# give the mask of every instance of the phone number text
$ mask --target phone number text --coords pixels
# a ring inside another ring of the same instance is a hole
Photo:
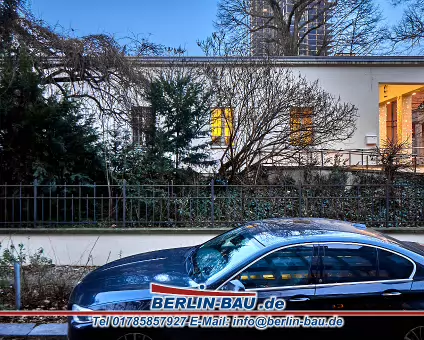
[[[257,329],[278,328],[340,328],[344,326],[344,319],[338,316],[326,317],[312,317],[306,316],[302,317],[286,316],[282,317],[264,316],[244,316],[240,317],[222,316],[211,316],[206,315],[202,316],[108,316],[104,317],[98,316],[94,316],[92,322],[92,326],[96,328],[106,328],[110,327],[115,328],[179,328],[188,327],[195,328],[199,327],[204,328],[253,328]]]

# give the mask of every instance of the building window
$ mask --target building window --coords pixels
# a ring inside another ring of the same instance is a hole
[[[146,145],[152,141],[155,124],[155,118],[151,107],[144,107],[138,106],[132,108],[131,113],[131,125],[132,131],[133,143],[139,145]]]
[[[290,112],[290,144],[294,146],[303,146],[301,147],[312,145],[313,141],[313,110],[310,108],[293,107]]]
[[[229,145],[231,137],[232,137],[234,120],[233,113],[233,109],[229,108],[217,108],[212,111],[212,120],[211,124],[212,130],[212,143],[215,145]]]

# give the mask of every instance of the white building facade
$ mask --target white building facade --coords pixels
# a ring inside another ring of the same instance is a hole
[[[346,164],[363,166],[372,165],[375,159],[366,152],[374,150],[378,146],[382,146],[387,139],[402,141],[408,140],[411,145],[411,153],[416,154],[418,158],[424,156],[424,140],[422,136],[424,125],[424,57],[280,57],[271,60],[278,67],[291,69],[295,74],[299,73],[312,82],[318,80],[320,86],[326,91],[346,102],[353,104],[358,110],[358,118],[356,122],[356,130],[351,139],[326,147],[325,155],[341,150]],[[192,67],[207,65],[211,67],[224,63],[228,64],[228,59],[215,57],[162,58],[144,58],[140,60],[140,67],[157,71],[161,69],[181,65]],[[247,63],[255,67],[255,62],[261,58],[238,58],[233,60],[236,68],[238,63]],[[219,148],[214,148],[215,157],[219,157]],[[315,152],[323,153],[322,149]]]

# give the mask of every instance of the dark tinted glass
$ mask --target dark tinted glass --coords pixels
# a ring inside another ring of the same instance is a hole
[[[246,289],[276,287],[300,285],[306,285],[311,283],[310,273],[311,263],[313,255],[313,246],[300,246],[287,248],[273,253],[263,258],[251,266],[239,275],[238,279],[243,283]]]
[[[372,281],[378,279],[377,274],[377,252],[376,248],[366,246],[342,244],[336,244],[332,245],[323,245],[323,283],[342,283],[351,282]]]
[[[388,251],[378,249],[379,269],[379,275],[380,279],[386,280],[397,279],[405,279],[409,278],[412,273],[414,267],[412,263],[407,259],[403,257]]]

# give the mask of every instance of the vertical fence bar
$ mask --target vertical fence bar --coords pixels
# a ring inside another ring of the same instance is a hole
[[[94,190],[93,197],[93,220],[95,225],[96,223],[96,184],[94,181],[93,188],[93,192]]]
[[[118,225],[118,208],[119,210],[118,203],[118,194],[115,194],[115,223],[117,227]]]
[[[167,203],[167,222],[169,222],[170,216],[170,186],[168,182],[168,188]]]
[[[7,183],[5,183],[4,188],[4,221],[6,224],[7,220]],[[12,190],[13,192],[13,189]]]
[[[52,194],[51,185],[50,183],[49,190],[49,221],[51,224],[52,220]]]
[[[104,201],[103,203],[104,199],[103,194],[101,196],[101,204],[100,211],[101,209],[101,214],[100,214],[102,222],[103,222],[103,214],[104,216],[103,209],[103,205]]]
[[[59,225],[59,193],[57,193],[56,198],[56,221]]]
[[[130,202],[130,223],[133,223],[134,222],[133,217],[133,199],[131,199]],[[131,198],[133,198],[132,196]]]
[[[389,185],[390,184],[386,183],[386,193],[385,191],[386,197],[386,216],[385,227],[388,227],[389,225],[389,214],[390,206],[389,189]]]
[[[356,222],[359,222],[360,218],[360,184],[358,184],[357,189],[357,207]],[[374,201],[373,199],[372,201]]]
[[[79,183],[78,189],[79,187],[78,194],[78,220],[80,224],[82,220],[81,217],[81,210],[82,212],[81,205],[82,194],[81,191],[81,183]]]
[[[35,228],[37,224],[37,186],[38,182],[36,178],[33,183],[33,190],[34,194],[33,201],[33,222]]]
[[[124,178],[123,183],[123,227],[126,227],[126,181]]]
[[[74,219],[74,194],[72,194],[71,199],[71,222],[73,225]]]
[[[21,264],[18,262],[14,262],[14,280],[15,298],[16,310],[20,310],[21,308]]]
[[[26,198],[26,227],[28,227],[30,223],[30,197],[29,193],[27,193]]]
[[[302,215],[302,185],[299,181],[299,217],[303,216]]]
[[[14,226],[15,218],[15,196],[13,192],[12,201],[12,222]]]
[[[155,187],[152,187],[152,213],[153,225],[154,225],[156,221],[155,214],[155,207],[156,203],[155,196]],[[158,223],[159,221],[158,225],[161,222],[159,218]]]
[[[214,185],[214,179],[212,179],[211,182],[211,226],[214,227],[214,202],[215,198]]]
[[[67,195],[66,188],[66,182],[64,185],[64,222],[66,222],[66,205],[67,207],[66,202],[66,193]]]
[[[240,219],[237,220],[240,220],[236,222],[240,222],[244,220],[245,213],[244,204],[244,198],[243,185],[241,188],[241,209],[242,215]]]
[[[19,188],[19,217],[20,227],[22,227],[22,183],[21,181]]]
[[[146,225],[150,224],[149,223],[148,213],[148,209],[149,195],[148,197],[149,192],[149,188],[151,188],[151,186],[147,186],[146,189],[144,197],[145,199],[145,203],[144,201],[145,207],[145,216],[144,220]],[[155,220],[154,222],[153,220],[153,226],[154,224]],[[150,222],[152,222],[151,220],[150,218]]]

